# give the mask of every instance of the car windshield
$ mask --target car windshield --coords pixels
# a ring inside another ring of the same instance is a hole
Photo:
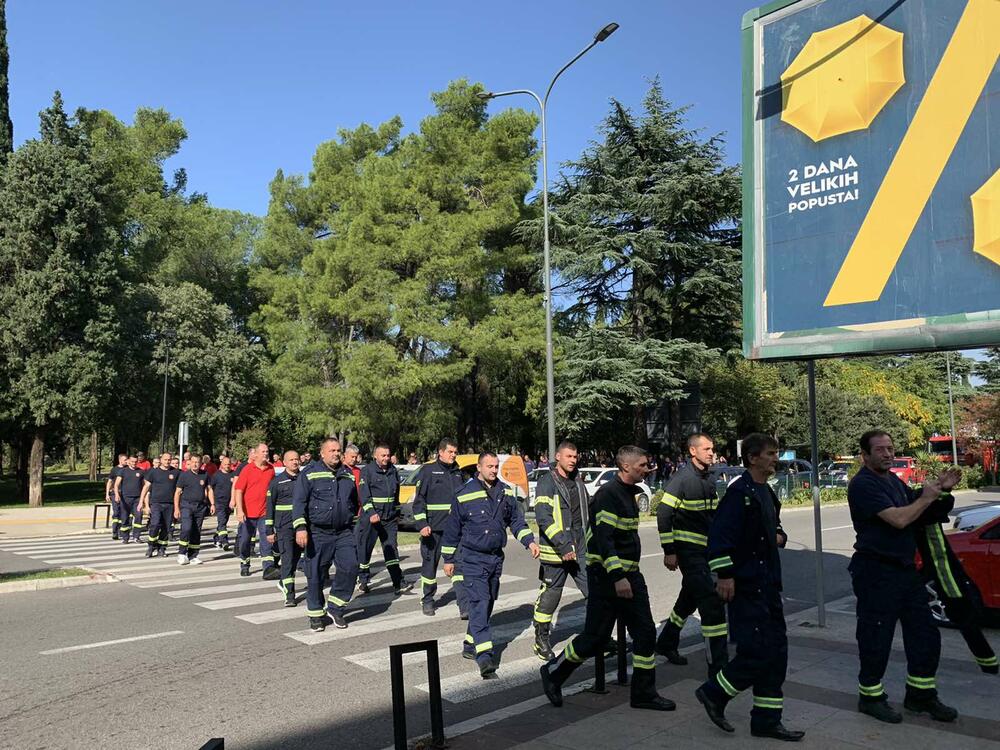
[[[411,471],[405,476],[403,478],[401,484],[404,486],[412,486],[416,485],[419,471],[415,469],[416,470]]]
[[[607,470],[605,469],[584,469],[580,471],[580,475],[584,483],[590,484],[598,480],[602,474]]]
[[[909,462],[904,460],[894,460],[892,463],[891,468],[906,468],[909,466]]]

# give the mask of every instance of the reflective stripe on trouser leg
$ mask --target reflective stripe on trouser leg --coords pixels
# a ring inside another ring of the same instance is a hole
[[[147,541],[154,547],[166,548],[170,533],[171,522],[173,511],[173,506],[160,503],[150,505],[149,532]]]
[[[547,563],[540,563],[539,576],[541,584],[533,612],[533,621],[538,624],[550,624],[553,620],[554,614],[560,602],[564,586],[569,574],[566,566]]]
[[[429,537],[421,537],[420,543],[421,561],[421,575],[422,603],[432,603],[437,590],[437,570],[440,559],[440,545],[441,533],[432,531]]]
[[[359,582],[367,584],[371,577],[370,570],[370,563],[374,546],[374,527],[369,521],[367,516],[362,514],[355,529],[359,575]]]
[[[466,578],[463,584],[456,584],[465,587],[468,598],[469,616],[468,633],[472,638],[475,657],[480,666],[491,663],[493,658],[493,647],[490,620],[494,602],[499,593],[499,580],[502,569],[502,558],[496,557],[491,559],[484,556],[482,560],[469,561],[463,559]]]
[[[191,507],[181,506],[181,525],[179,539],[180,552],[187,552],[189,559],[196,557],[200,548],[201,534],[201,526],[205,516],[204,508],[198,507]]]
[[[277,545],[279,549],[280,559],[281,586],[287,597],[290,595],[293,599],[295,589],[294,582],[296,569],[302,554],[302,550],[295,541],[295,530],[290,526],[277,529],[275,533]]]
[[[398,523],[396,519],[381,522],[376,528],[377,536],[381,544],[386,567],[394,587],[399,587],[403,579],[398,557]]]

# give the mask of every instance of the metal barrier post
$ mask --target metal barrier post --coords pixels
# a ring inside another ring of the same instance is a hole
[[[593,685],[589,691],[597,694],[606,694],[609,692],[606,687],[605,670],[605,660],[604,649],[600,648],[595,655],[595,679]]]
[[[397,644],[389,647],[393,720],[394,742],[395,750],[407,750],[407,738],[402,658],[404,654],[425,651],[428,657],[428,671],[431,731],[431,747],[442,748],[447,746],[445,741],[443,719],[443,710],[440,681],[437,640],[406,644]]]
[[[98,510],[100,508],[104,508],[106,512],[105,523],[105,528],[110,527],[111,503],[95,503],[93,508],[92,529],[96,529],[96,522]]]
[[[623,619],[619,617],[617,621],[617,683],[620,685],[627,685],[629,681],[627,671],[626,638],[626,627]]]

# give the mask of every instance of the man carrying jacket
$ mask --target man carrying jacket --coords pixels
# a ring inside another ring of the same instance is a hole
[[[495,453],[485,452],[479,455],[476,474],[455,495],[442,539],[442,553],[445,561],[444,571],[447,576],[454,576],[456,553],[461,550],[464,581],[469,604],[469,623],[462,656],[477,661],[482,679],[495,679],[497,667],[495,662],[489,621],[498,595],[508,528],[536,559],[539,555],[539,548],[530,529],[525,522],[515,491],[498,479],[499,459]]]
[[[390,576],[394,593],[400,595],[412,589],[412,584],[404,584],[399,560],[397,538],[400,478],[397,469],[390,461],[390,448],[384,444],[380,444],[374,450],[373,461],[362,468],[359,480],[359,499],[362,509],[357,528],[359,567],[359,588],[362,593],[368,593],[371,576],[370,563],[376,540],[380,541],[387,570]]]
[[[293,525],[293,493],[299,470],[299,454],[291,450],[284,453],[282,463],[284,470],[272,479],[266,494],[266,540],[278,551],[280,572],[278,586],[285,598],[284,607],[293,607],[297,605],[295,590],[295,572],[303,550],[295,543],[295,531]]]
[[[536,486],[534,512],[539,531],[540,566],[539,577],[541,584],[533,615],[535,634],[534,652],[543,660],[548,661],[555,657],[550,643],[551,625],[567,579],[571,577],[585,597],[588,593],[586,572],[580,560],[585,557],[587,526],[589,518],[589,497],[582,479],[577,471],[578,451],[573,443],[564,441],[557,447],[555,468],[541,475]]]
[[[353,473],[341,463],[341,444],[336,438],[327,438],[320,446],[320,458],[301,470],[293,491],[293,524],[296,544],[305,551],[305,569],[307,581],[307,611],[311,630],[318,632],[325,630],[324,616],[329,614],[337,628],[346,628],[345,610],[355,588],[358,573],[357,548],[354,532],[355,516],[359,507]],[[329,595],[324,597],[323,589],[332,564],[335,568]]]
[[[688,437],[687,447],[690,458],[689,463],[670,478],[657,511],[657,524],[666,567],[673,572],[679,568],[682,574],[681,591],[657,642],[656,651],[673,664],[682,665],[688,662],[678,651],[680,634],[686,620],[697,608],[701,619],[701,632],[707,643],[709,677],[713,675],[728,661],[727,646],[727,629],[724,605],[717,595],[707,556],[708,533],[718,501],[717,490],[708,470],[714,459],[714,443],[705,433],[694,433]]]
[[[448,437],[440,441],[436,460],[420,467],[417,479],[417,487],[413,503],[414,520],[421,537],[421,555],[422,611],[424,615],[435,616],[434,596],[437,590],[437,571],[441,556],[441,541],[455,495],[464,483],[461,470],[456,464],[457,444]],[[461,557],[453,557],[454,570],[452,580],[461,619],[468,619],[469,609],[465,586],[460,585],[464,580],[461,568]]]

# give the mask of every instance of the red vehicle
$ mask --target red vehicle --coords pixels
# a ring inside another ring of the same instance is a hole
[[[969,577],[975,582],[982,596],[983,605],[994,615],[1000,615],[1000,515],[972,530],[947,533],[948,540],[953,551],[960,561]],[[928,589],[931,595],[931,609],[936,619],[943,624],[949,623],[932,584],[928,582]],[[921,563],[918,553],[918,566]]]
[[[953,437],[949,435],[940,436],[936,435],[928,439],[928,452],[939,460],[944,463],[952,463],[953,457],[957,455],[958,465],[969,466],[977,464],[977,456],[966,448],[963,440],[959,439],[957,446],[957,454],[953,452]]]
[[[893,460],[889,470],[908,485],[913,485],[923,483],[925,476],[925,472],[919,469],[915,457],[897,457]]]

